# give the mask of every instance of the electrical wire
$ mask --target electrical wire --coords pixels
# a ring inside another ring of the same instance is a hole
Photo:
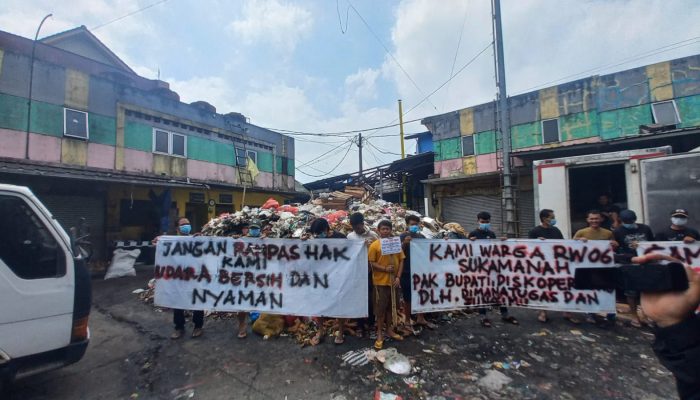
[[[169,0],[161,0],[146,6],[122,16],[101,24],[91,28],[91,31],[94,31],[115,22],[119,21],[128,17],[144,11],[157,5],[167,2]]]
[[[377,130],[387,128],[395,127],[400,125],[399,123],[395,123],[391,123],[383,126],[359,129],[346,131],[332,132],[310,132],[281,129],[265,127],[263,128],[273,131],[291,136],[319,136],[324,137],[328,136],[343,137],[349,137],[346,135],[361,133],[368,131]],[[418,118],[408,121],[404,121],[404,125],[421,121],[424,118]]]
[[[450,73],[450,79],[452,78],[458,55],[461,44],[462,39],[464,30],[466,23],[469,8],[467,6],[463,20],[458,41]],[[445,104],[444,109],[449,97],[449,92],[450,84],[448,84],[446,89],[445,98]]]
[[[382,149],[378,147],[372,143],[371,142],[367,142],[367,143],[379,152],[383,154],[401,156],[401,154],[388,151],[389,150]]]
[[[556,83],[565,80],[582,75],[591,73],[595,71],[599,71],[607,68],[611,68],[622,65],[645,58],[683,47],[698,43],[700,43],[700,35],[692,38],[687,39],[653,49],[616,61],[612,63],[592,68],[572,74],[531,87],[517,93],[524,93]]]
[[[327,176],[333,173],[343,162],[351,150],[352,150],[353,146],[349,146],[346,152],[342,158],[334,168],[327,172],[320,171],[324,174],[320,175],[309,174],[299,170],[299,171],[305,175],[312,177],[320,178],[323,177]],[[298,171],[298,168],[294,168],[297,169]]]
[[[341,15],[339,7],[339,0],[336,0],[336,8],[340,26],[340,30],[342,34],[344,34],[348,31],[349,13],[350,7],[349,5],[346,9],[346,17],[345,26],[344,30],[343,27]]]
[[[298,166],[296,166],[296,168],[303,167],[312,163],[320,161],[325,156],[326,158],[330,156],[329,153],[335,152],[333,155],[340,152],[343,148],[343,144],[340,145],[320,155],[313,159],[303,163]],[[352,147],[353,143],[351,141],[347,141],[348,147]]]
[[[385,51],[390,57],[398,66],[404,74],[418,91],[422,94],[425,94],[408,73],[394,56],[383,43],[378,36],[364,18],[349,0],[347,0],[348,4],[352,8],[374,37],[377,41],[384,49]],[[438,108],[431,102],[430,103],[437,112]]]

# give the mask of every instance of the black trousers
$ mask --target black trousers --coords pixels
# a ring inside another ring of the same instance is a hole
[[[184,330],[185,325],[185,321],[184,310],[180,309],[173,309],[173,321],[176,330]],[[204,321],[204,312],[200,310],[198,311],[193,311],[193,322],[195,328],[202,328]]]
[[[660,361],[675,377],[679,396],[681,400],[700,400],[700,316],[695,315],[678,324],[664,328],[658,328],[655,332],[656,337],[652,347]]]
[[[503,306],[502,305],[499,309],[502,316],[506,316],[508,313],[508,308]],[[482,307],[478,309],[478,313],[483,316],[486,315],[487,309],[488,308]]]

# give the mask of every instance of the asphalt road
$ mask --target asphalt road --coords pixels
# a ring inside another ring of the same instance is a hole
[[[475,315],[456,314],[448,321],[440,321],[439,330],[422,332],[420,336],[400,343],[386,343],[411,359],[414,369],[407,379],[391,373],[375,362],[357,368],[343,364],[340,356],[346,351],[371,347],[370,339],[347,338],[345,345],[337,346],[328,338],[320,346],[300,348],[289,336],[265,341],[254,333],[244,340],[235,339],[234,320],[206,320],[204,336],[196,339],[186,337],[177,341],[170,340],[171,313],[157,311],[130,292],[146,285],[151,273],[147,267],[140,267],[138,276],[105,281],[93,280],[93,309],[90,322],[92,339],[85,357],[78,364],[16,382],[5,397],[9,399],[290,399],[372,399],[376,390],[398,394],[404,398],[469,399],[676,399],[673,377],[656,360],[650,348],[651,333],[622,326],[607,329],[585,324],[574,326],[553,313],[551,323],[540,324],[533,310],[511,310],[521,321],[521,326],[505,325],[492,312],[493,329],[481,328]],[[488,389],[481,383],[488,371],[496,371],[511,379],[499,390]]]

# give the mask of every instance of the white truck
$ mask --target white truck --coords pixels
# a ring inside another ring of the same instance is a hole
[[[623,209],[627,208],[636,212],[639,222],[650,225],[654,232],[670,226],[670,213],[675,209],[682,208],[688,210],[690,215],[688,226],[699,227],[700,216],[700,152],[671,154],[671,146],[614,152],[535,161],[533,165],[533,174],[536,219],[540,209],[551,209],[555,211],[557,225],[566,238],[570,238],[577,230],[586,226],[586,212],[598,208],[597,199],[602,194],[610,194],[613,203]]]
[[[70,237],[28,188],[0,183],[0,213],[4,224],[0,231],[0,393],[4,383],[51,369],[77,362],[85,353],[89,340],[88,321],[91,303],[91,291],[90,276],[83,259],[75,255]]]

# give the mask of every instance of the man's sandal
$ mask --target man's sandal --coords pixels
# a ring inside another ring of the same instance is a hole
[[[381,350],[383,347],[383,340],[381,339],[377,339],[374,344],[374,348],[377,350]]]

